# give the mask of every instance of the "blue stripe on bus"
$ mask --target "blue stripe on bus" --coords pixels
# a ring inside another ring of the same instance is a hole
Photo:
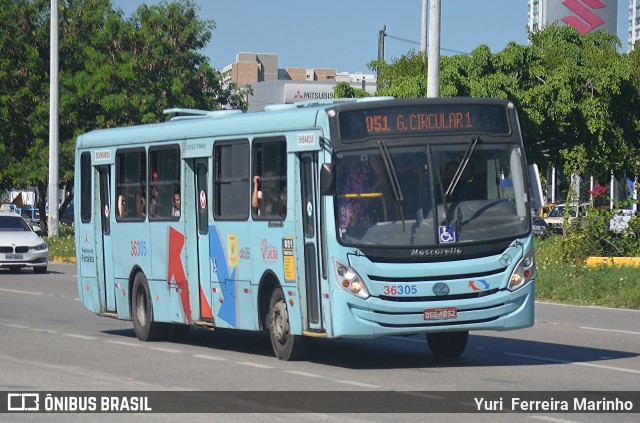
[[[236,326],[236,303],[235,299],[236,281],[236,267],[230,274],[225,253],[226,250],[222,243],[220,234],[215,226],[211,226],[209,240],[211,261],[215,264],[214,271],[220,284],[223,296],[223,301],[218,314],[219,318],[225,321],[235,328]]]

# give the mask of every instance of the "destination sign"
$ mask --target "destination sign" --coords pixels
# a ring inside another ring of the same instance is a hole
[[[441,105],[426,105],[380,108],[354,111],[345,111],[340,114],[340,131],[343,142],[357,141],[372,137],[383,137],[393,135],[408,135],[414,133],[444,133],[448,132],[471,133],[487,133],[504,135],[510,133],[506,108],[499,105]]]

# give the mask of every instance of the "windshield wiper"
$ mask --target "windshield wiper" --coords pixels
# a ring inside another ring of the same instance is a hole
[[[469,160],[475,149],[477,145],[481,140],[479,136],[474,136],[471,140],[465,153],[461,161],[458,166],[454,175],[445,193],[445,197],[450,196],[456,188],[459,181],[468,164]]]
[[[386,172],[390,182],[390,184],[395,201],[399,204],[403,227],[403,231],[405,231],[405,222],[403,202],[404,200],[403,194],[394,165],[387,147],[383,140],[379,140],[378,144],[385,167]]]

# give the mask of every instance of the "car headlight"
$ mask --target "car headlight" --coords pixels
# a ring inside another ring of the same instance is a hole
[[[46,243],[42,243],[34,247],[32,247],[32,249],[38,251],[42,251],[47,249],[47,245]]]
[[[335,274],[337,283],[340,288],[360,298],[365,299],[370,297],[368,290],[361,277],[357,273],[357,272],[347,265],[334,258],[333,261]]]
[[[522,258],[515,268],[511,276],[508,284],[507,289],[511,291],[514,291],[520,288],[526,284],[535,277],[535,262],[534,258],[533,251],[530,251]]]

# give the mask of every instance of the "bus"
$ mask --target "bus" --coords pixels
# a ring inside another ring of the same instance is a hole
[[[136,337],[142,341],[182,339],[193,328],[268,331],[273,351],[278,360],[300,359],[310,338],[366,338],[425,335],[429,351],[436,356],[455,357],[465,352],[469,331],[490,330],[503,331],[533,326],[535,267],[529,184],[523,142],[515,106],[508,100],[465,98],[403,99],[379,98],[335,100],[268,106],[264,112],[247,113],[237,110],[208,111],[171,109],[166,122],[92,131],[77,137],[75,161],[75,224],[79,296],[84,307],[98,315],[132,321]]]

